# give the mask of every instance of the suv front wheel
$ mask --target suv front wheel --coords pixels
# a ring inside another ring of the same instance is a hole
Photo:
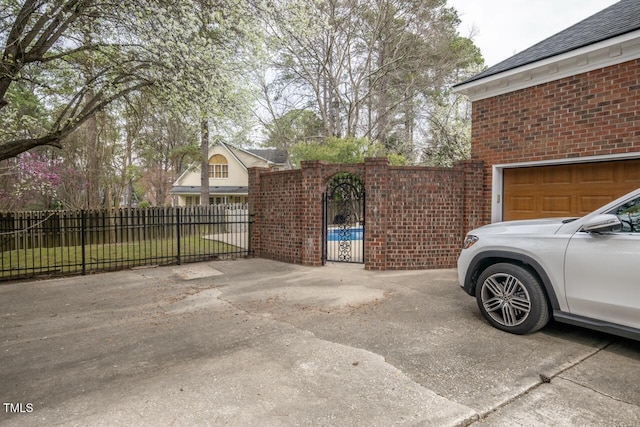
[[[479,277],[476,287],[476,299],[483,316],[496,328],[515,334],[525,334],[536,331],[545,326],[550,317],[550,312],[546,297],[540,282],[531,272],[517,265],[508,263],[499,263],[491,266],[484,270]]]

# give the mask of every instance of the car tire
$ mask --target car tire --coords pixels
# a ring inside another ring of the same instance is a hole
[[[476,287],[476,299],[483,316],[495,327],[504,331],[516,334],[527,334],[538,330],[548,323],[550,316],[550,311],[546,296],[539,279],[529,271],[521,266],[509,263],[499,263],[489,267],[480,274]]]

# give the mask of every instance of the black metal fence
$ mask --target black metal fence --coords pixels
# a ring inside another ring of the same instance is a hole
[[[110,271],[142,266],[179,264],[221,258],[245,257],[251,254],[250,235],[252,222],[246,205],[212,205],[168,208],[131,208],[111,210],[51,211],[0,213],[0,281],[48,275],[52,276],[82,274],[100,271]]]

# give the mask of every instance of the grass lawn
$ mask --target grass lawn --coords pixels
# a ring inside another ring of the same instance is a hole
[[[177,262],[178,250],[176,239],[159,239],[132,243],[116,244],[94,244],[85,246],[85,263],[87,271],[114,270],[146,265],[172,264]],[[37,273],[78,273],[82,271],[82,249],[79,245],[68,247],[43,248],[2,251],[0,258],[0,280]],[[204,239],[196,236],[180,238],[180,253],[181,261],[192,261],[210,258],[218,255],[231,254],[241,255],[246,251],[233,245],[214,240]]]

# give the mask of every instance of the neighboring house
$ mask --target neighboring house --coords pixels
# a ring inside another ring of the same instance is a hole
[[[248,167],[265,167],[274,170],[283,170],[288,168],[288,156],[286,151],[273,149],[242,149],[221,142],[209,148],[208,170],[209,178],[209,204],[247,203],[248,191]],[[199,165],[193,165],[184,172],[174,183],[169,193],[172,195],[174,206],[200,205],[201,183],[201,174]]]
[[[484,161],[484,170],[482,218],[483,222],[540,217],[582,215],[640,185],[640,0],[623,0],[518,54],[455,86],[456,91],[468,95],[472,103],[472,159]]]

